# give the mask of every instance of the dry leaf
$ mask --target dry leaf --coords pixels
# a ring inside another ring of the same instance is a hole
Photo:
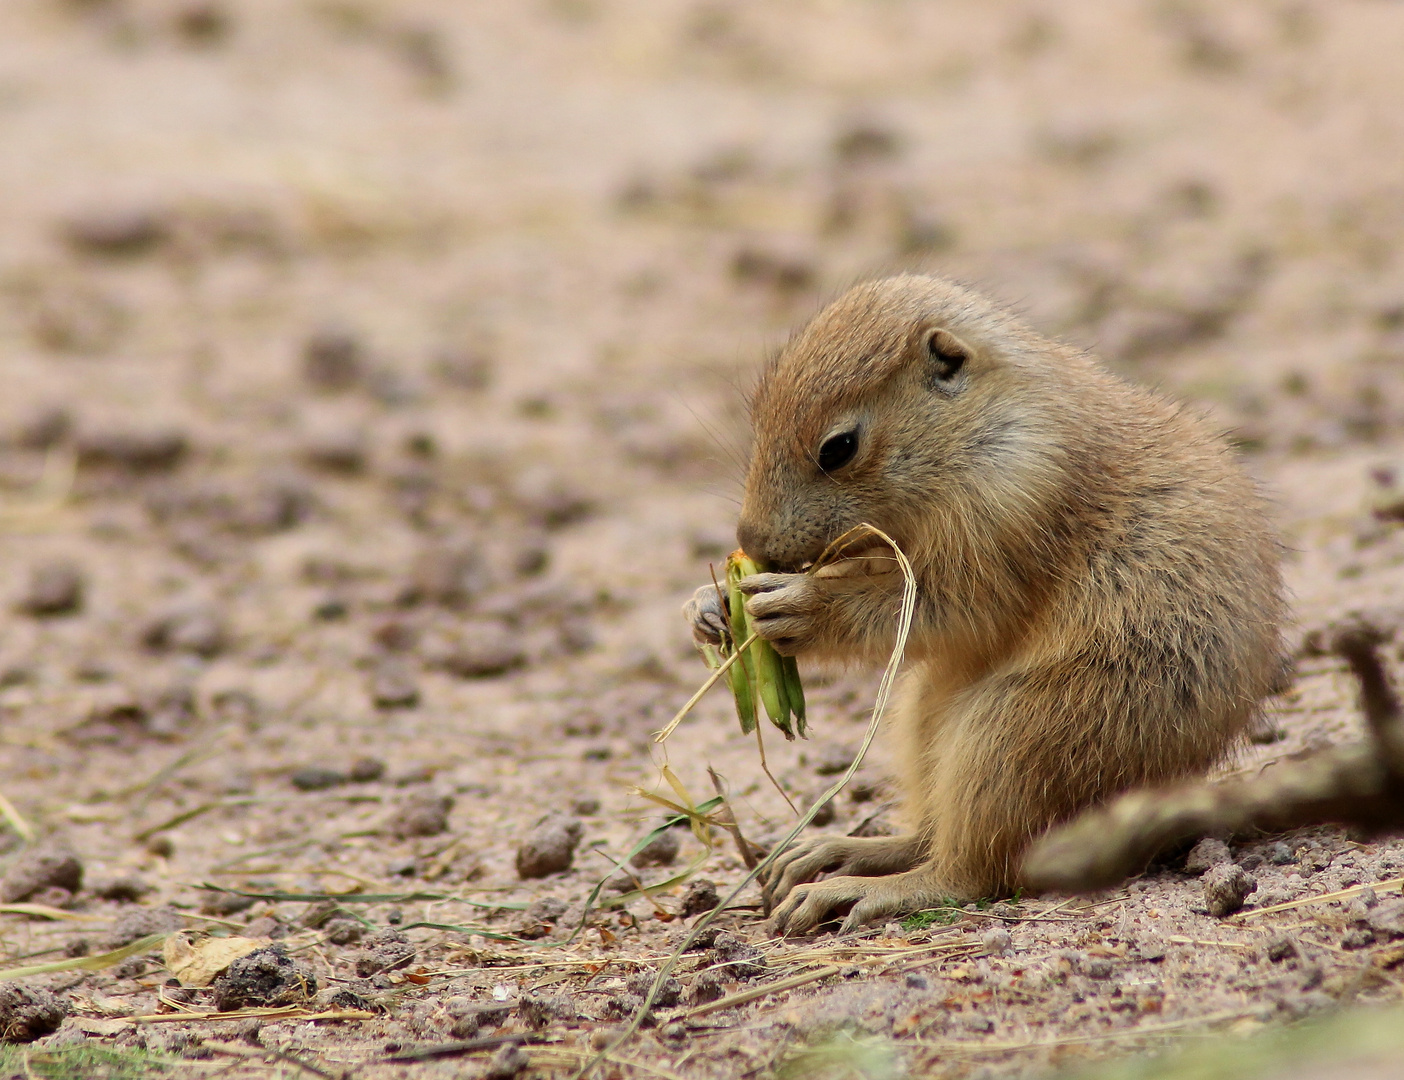
[[[163,953],[165,966],[178,980],[183,987],[206,987],[235,960],[266,946],[269,941],[235,936],[220,938],[207,938],[193,943],[185,934],[172,934],[165,942]]]

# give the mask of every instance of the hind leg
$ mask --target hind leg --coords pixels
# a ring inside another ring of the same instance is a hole
[[[805,934],[841,913],[848,912],[841,932],[847,932],[883,918],[908,913],[935,906],[950,899],[952,894],[941,871],[934,864],[928,863],[906,872],[876,878],[844,876],[796,886],[772,915],[771,928],[777,934]]]

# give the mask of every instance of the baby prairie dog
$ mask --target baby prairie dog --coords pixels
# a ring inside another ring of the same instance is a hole
[[[954,897],[969,899],[1006,893],[1017,885],[1020,859],[1031,839],[1079,810],[1126,789],[1203,772],[1233,748],[1282,674],[1280,549],[1263,499],[1212,426],[1174,402],[1115,378],[1084,352],[1038,335],[985,297],[937,277],[901,276],[855,287],[799,330],[765,369],[751,403],[754,443],[737,533],[743,550],[770,570],[743,583],[749,626],[783,653],[824,661],[883,665],[894,645],[903,580],[890,555],[863,539],[847,560],[804,574],[830,543],[863,521],[888,532],[911,561],[917,581],[917,604],[893,719],[907,832],[894,838],[819,837],[784,852],[762,881],[778,932],[802,933],[846,910],[850,927]],[[720,599],[709,584],[689,602],[687,615],[699,640],[719,639]]]

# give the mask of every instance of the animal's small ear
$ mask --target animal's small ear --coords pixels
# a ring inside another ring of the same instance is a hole
[[[970,355],[968,347],[948,331],[941,329],[927,331],[924,338],[924,348],[932,379],[937,383],[947,383],[959,373]]]

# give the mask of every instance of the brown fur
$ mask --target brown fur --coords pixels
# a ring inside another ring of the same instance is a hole
[[[1264,502],[1216,432],[1181,406],[1116,379],[1080,350],[1046,340],[983,297],[940,278],[904,276],[855,287],[802,328],[765,370],[752,402],[754,447],[737,534],[749,554],[778,571],[748,581],[750,624],[784,651],[824,660],[883,663],[893,646],[901,579],[893,573],[826,578],[797,572],[844,531],[865,520],[887,531],[908,555],[918,579],[918,603],[895,720],[908,834],[899,838],[811,840],[778,859],[766,884],[779,928],[802,932],[850,904],[852,925],[943,898],[990,896],[1015,887],[1020,856],[1033,837],[1082,808],[1128,788],[1202,772],[1229,751],[1279,677],[1282,598],[1278,549]],[[823,439],[857,424],[859,450],[851,463],[826,475],[816,462]],[[965,357],[949,381],[927,342],[940,329]],[[706,636],[705,595],[694,603],[693,620]],[[805,885],[829,870],[844,875]]]

